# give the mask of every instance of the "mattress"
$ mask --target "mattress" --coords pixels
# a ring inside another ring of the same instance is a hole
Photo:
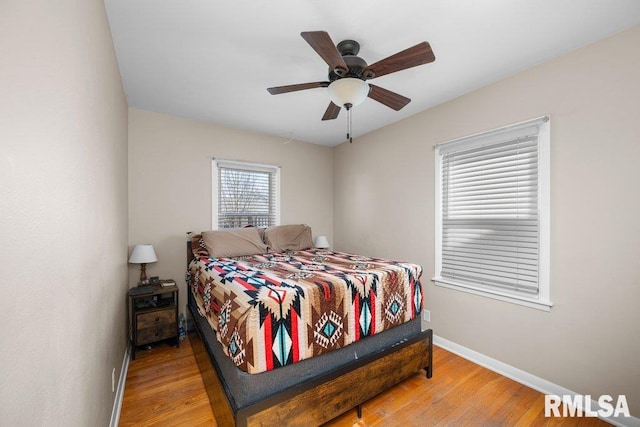
[[[317,249],[288,253],[270,253],[237,258],[211,258],[198,256],[190,263],[187,276],[196,310],[208,322],[223,350],[235,366],[248,373],[255,374],[290,365],[343,348],[419,317],[422,306],[422,293],[420,283],[421,267],[416,264]]]

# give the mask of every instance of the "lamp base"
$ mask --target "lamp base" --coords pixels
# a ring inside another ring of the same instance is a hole
[[[146,274],[146,263],[141,263],[141,269],[139,285],[146,285],[150,282],[149,281]]]

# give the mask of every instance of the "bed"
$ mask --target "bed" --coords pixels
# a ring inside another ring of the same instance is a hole
[[[413,264],[330,251],[313,248],[310,231],[307,226],[298,225],[262,230],[236,230],[192,235],[187,244],[189,300],[188,305],[189,323],[193,325],[190,337],[216,419],[220,425],[318,425],[354,408],[361,416],[361,403],[425,368],[427,379],[432,376],[432,331],[422,330],[419,314],[422,307],[421,268]]]

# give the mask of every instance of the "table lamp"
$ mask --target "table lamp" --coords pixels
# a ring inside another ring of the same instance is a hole
[[[329,248],[330,246],[328,240],[326,236],[320,236],[316,237],[314,244],[316,248],[323,248],[321,249]]]
[[[153,246],[150,244],[139,244],[134,246],[128,261],[130,263],[141,264],[140,284],[147,284],[148,282],[146,272],[146,264],[148,263],[157,262],[157,257],[154,250]]]

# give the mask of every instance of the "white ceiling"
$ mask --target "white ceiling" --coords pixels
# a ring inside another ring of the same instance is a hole
[[[436,62],[380,77],[371,82],[410,98],[412,102],[398,113],[371,99],[352,110],[353,134],[357,137],[572,50],[640,23],[640,0],[415,0],[397,1],[277,0],[263,1],[235,0],[105,0],[110,25],[128,102],[130,106],[278,136],[284,141],[292,139],[331,146],[345,142],[347,121],[344,109],[336,120],[320,121],[329,101],[324,87],[274,96],[267,93],[267,87],[327,80],[328,66],[300,36],[301,31],[327,30],[335,43],[353,38],[361,44],[360,56],[370,64],[423,41],[430,43],[436,56]]]

